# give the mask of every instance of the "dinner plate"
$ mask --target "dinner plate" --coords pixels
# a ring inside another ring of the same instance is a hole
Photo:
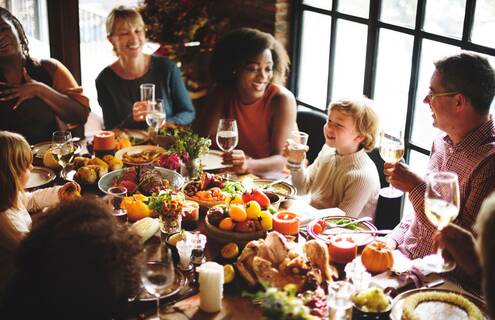
[[[53,170],[50,169],[45,167],[32,167],[30,175],[28,181],[26,185],[26,189],[30,189],[37,188],[43,186],[44,186],[55,180],[56,176],[56,175]]]
[[[149,136],[147,132],[143,130],[133,129],[115,129],[113,130],[116,136],[121,132],[125,133],[129,138],[130,141],[133,146],[138,145],[142,145],[148,142],[149,140]]]
[[[42,142],[31,146],[32,152],[34,157],[37,158],[43,159],[45,152],[50,149],[52,143],[48,141],[44,142]],[[73,142],[73,144],[75,148],[75,154],[79,154],[82,148],[80,142]]]
[[[179,270],[175,270],[175,277],[173,285],[171,287],[160,292],[160,299],[168,298],[176,294],[183,288],[188,285],[188,281],[189,281],[187,277],[184,273]],[[156,297],[150,294],[146,291],[142,285],[141,286],[140,291],[134,300],[141,301],[156,301]]]
[[[346,232],[347,228],[338,228],[327,226],[323,229],[321,233],[317,234],[313,231],[313,226],[320,220],[324,220],[327,222],[331,222],[335,223],[340,220],[344,219],[353,220],[357,220],[356,218],[344,216],[330,216],[319,219],[315,219],[310,222],[307,226],[307,231],[309,235],[315,239],[319,239],[329,244],[330,240],[334,235]],[[359,246],[363,246],[371,242],[374,238],[373,234],[346,233],[346,236],[353,238],[354,242]],[[362,222],[357,223],[357,226],[363,230],[377,230],[377,228],[372,224],[363,220]],[[333,229],[336,232],[332,232]]]
[[[263,190],[264,189],[285,197],[288,197],[295,196],[297,192],[296,188],[292,185],[284,181],[281,181],[269,186],[269,187],[265,188],[263,187],[268,185],[274,181],[275,180],[265,179],[254,179],[253,182],[253,187],[259,188]]]
[[[168,180],[171,188],[181,188],[184,183],[184,178],[178,173],[174,171],[167,169],[159,167],[155,167],[160,173],[163,178]],[[122,168],[124,169],[119,169],[108,173],[103,176],[98,182],[98,187],[102,192],[106,193],[109,188],[113,186],[114,180],[122,174],[126,170],[129,168]]]
[[[132,161],[127,161],[123,159],[125,154],[131,155],[135,155],[146,151],[154,151],[161,154],[165,153],[165,149],[162,148],[162,147],[150,145],[142,145],[140,146],[134,146],[126,148],[119,150],[115,153],[115,157],[123,161],[125,163],[124,164],[132,166],[133,165],[145,165],[153,163],[156,159],[152,159],[149,161],[136,162]]]
[[[201,163],[204,171],[211,171],[231,167],[231,165],[225,164],[222,163],[223,159],[222,156],[222,152],[217,150],[209,150],[208,152],[203,155],[199,157]]]
[[[486,306],[484,302],[478,298],[466,292],[459,292],[442,289],[422,288],[418,288],[420,289],[415,289],[404,292],[398,295],[393,299],[392,306],[392,310],[390,315],[392,320],[400,320],[402,315],[402,309],[405,299],[412,295],[416,293],[423,292],[451,292],[462,296],[470,301],[476,305],[480,310],[485,319],[489,319],[487,312]],[[433,314],[435,315],[430,315],[429,319],[436,319],[440,320],[445,319],[451,319],[447,316],[444,318],[437,318],[438,314]]]
[[[77,171],[74,167],[69,165],[70,166],[68,166],[62,170],[61,169],[60,175],[62,179],[69,182],[74,181],[81,185],[82,186],[88,186],[88,187],[92,186],[96,186],[98,182],[98,180],[94,183],[85,183],[81,181],[76,180],[75,177]]]

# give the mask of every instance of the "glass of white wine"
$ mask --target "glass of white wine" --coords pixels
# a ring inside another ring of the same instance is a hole
[[[144,287],[147,292],[155,297],[156,297],[156,318],[152,319],[160,319],[160,299],[161,293],[166,291],[173,286],[175,279],[175,271],[173,263],[172,255],[168,247],[165,256],[161,260],[151,261],[146,261],[141,270],[141,280]]]
[[[146,116],[146,122],[148,126],[154,129],[155,134],[158,134],[161,127],[165,124],[166,120],[166,116],[164,103],[164,99],[156,99],[158,100],[149,102],[148,106],[148,112]]]
[[[402,157],[405,150],[404,146],[403,131],[399,129],[400,130],[382,130],[380,133],[380,146],[379,151],[380,155],[385,162],[390,163],[395,163],[399,161]],[[380,191],[380,195],[387,198],[397,198],[403,195],[402,191],[395,188],[390,183],[389,187],[382,188]]]
[[[235,149],[238,143],[238,134],[237,123],[235,119],[220,119],[219,122],[216,135],[216,141],[219,148],[226,153],[230,152]],[[225,177],[228,178],[228,172]]]
[[[74,145],[72,141],[72,136],[70,131],[55,131],[52,135],[52,141],[50,149],[56,161],[62,168],[63,171],[69,163],[71,163],[74,157],[75,149]]]
[[[437,172],[433,173],[429,173],[426,178],[426,186],[424,210],[426,216],[431,223],[440,231],[457,217],[460,206],[460,201],[458,177],[456,173],[450,172]],[[448,262],[443,259],[442,250],[439,246],[436,253],[423,258],[424,266],[434,272],[439,273],[451,271],[455,268],[455,262],[452,261]]]

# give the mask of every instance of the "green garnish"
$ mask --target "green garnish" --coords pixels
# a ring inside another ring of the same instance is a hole
[[[345,225],[347,226],[343,226],[343,228],[356,231],[362,230],[362,229],[359,225],[358,227],[359,222],[352,223],[350,223],[354,220],[346,218],[342,218],[337,220],[331,221],[332,224],[339,225],[343,225],[349,223],[351,224]]]
[[[222,189],[222,191],[224,191],[232,195],[242,194],[245,190],[244,186],[239,182],[237,181],[229,181],[229,180],[224,182],[224,186]]]

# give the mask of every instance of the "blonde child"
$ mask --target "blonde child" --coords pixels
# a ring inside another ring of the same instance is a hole
[[[372,101],[364,97],[356,99],[345,99],[333,102],[329,107],[328,120],[323,129],[325,143],[317,158],[307,169],[302,166],[305,156],[305,150],[294,150],[288,147],[291,141],[286,142],[284,153],[289,159],[288,166],[291,172],[292,181],[299,194],[311,194],[310,204],[319,209],[337,207],[344,211],[348,216],[357,217],[369,216],[374,218],[380,185],[379,177],[376,166],[366,153],[374,147],[378,129],[378,117],[372,107]]]
[[[42,189],[31,193],[24,191],[32,168],[32,155],[30,147],[24,137],[16,133],[5,131],[0,131],[0,295],[7,281],[11,277],[14,270],[15,254],[21,241],[31,229],[32,219],[29,212],[35,212],[47,207],[56,205],[59,201],[64,199],[67,190],[74,189],[80,192],[80,187],[77,183],[71,182],[67,183],[63,186]]]

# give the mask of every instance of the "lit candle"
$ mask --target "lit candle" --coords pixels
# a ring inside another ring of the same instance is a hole
[[[273,216],[273,229],[285,235],[297,235],[299,230],[300,220],[297,214],[292,212],[286,211],[281,211]]]
[[[206,312],[220,312],[222,305],[224,273],[224,268],[216,262],[205,262],[199,269],[199,287],[200,309]]]
[[[357,246],[352,237],[348,237],[336,235],[331,238],[328,245],[330,258],[332,262],[333,261],[338,263],[345,264],[351,261],[356,257],[357,253]]]

